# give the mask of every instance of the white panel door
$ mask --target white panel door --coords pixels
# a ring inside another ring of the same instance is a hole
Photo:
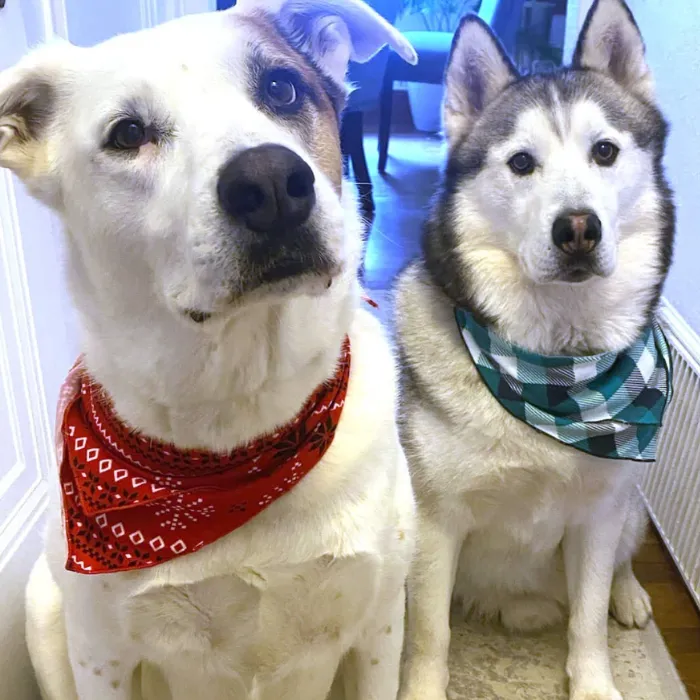
[[[55,403],[62,380],[78,354],[77,328],[62,278],[62,254],[60,225],[54,215],[30,198],[21,184],[6,171],[0,171],[0,631],[0,700],[38,700],[38,695],[24,645],[23,590],[29,570],[40,550],[42,522],[47,499],[47,480],[55,471],[52,439]],[[78,44],[90,45],[121,32],[130,31],[190,12],[210,10],[214,0],[6,0],[0,11],[0,71],[14,65],[29,48],[56,33]]]

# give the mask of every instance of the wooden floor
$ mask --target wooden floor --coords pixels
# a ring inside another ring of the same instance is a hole
[[[640,581],[651,596],[654,610],[654,617],[684,683],[691,700],[700,700],[700,615],[658,533],[651,528],[635,561],[634,568]]]
[[[365,284],[370,289],[385,289],[389,287],[395,275],[418,253],[422,222],[424,221],[439,178],[438,170],[442,161],[442,145],[438,139],[409,133],[392,136],[387,173],[383,178],[378,175],[376,167],[376,138],[370,135],[366,140],[366,152],[373,183],[377,213],[368,241],[365,263]],[[700,616],[657,532],[651,530],[635,562],[635,570],[640,580],[652,597],[656,622],[664,638],[692,700],[700,700]]]

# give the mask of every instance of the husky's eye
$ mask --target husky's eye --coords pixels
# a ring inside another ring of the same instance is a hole
[[[606,140],[602,140],[595,143],[592,149],[592,158],[599,166],[611,166],[615,161],[620,149],[612,142]]]
[[[131,150],[140,148],[151,140],[151,136],[148,129],[141,120],[134,119],[123,119],[116,124],[112,129],[107,140],[107,147],[119,150]]]
[[[265,78],[263,89],[263,97],[266,104],[275,110],[286,111],[292,111],[300,105],[301,99],[301,93],[300,84],[298,78],[291,72],[279,69],[269,72]]]
[[[512,156],[508,162],[508,165],[514,174],[521,176],[525,176],[531,174],[535,168],[535,162],[533,157],[527,152],[520,152]]]

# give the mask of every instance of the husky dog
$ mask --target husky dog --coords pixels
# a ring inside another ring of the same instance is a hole
[[[455,309],[465,310],[484,331],[537,356],[583,357],[626,351],[652,322],[671,257],[675,213],[661,165],[667,129],[656,103],[641,36],[624,0],[598,0],[592,7],[580,35],[571,67],[553,75],[520,76],[489,28],[473,15],[464,19],[455,38],[446,75],[444,117],[449,151],[443,182],[425,232],[422,258],[402,272],[396,286],[396,327],[405,381],[401,429],[419,507],[417,556],[409,580],[407,658],[401,700],[444,700],[448,683],[449,616],[451,597],[461,600],[465,612],[499,619],[507,628],[531,631],[559,620],[568,607],[570,697],[579,700],[619,699],[611,671],[607,643],[608,611],[623,625],[643,627],[651,616],[650,599],[633,574],[631,560],[647,521],[636,490],[637,468],[629,459],[601,459],[541,433],[504,410],[476,369],[455,318]],[[670,391],[670,369],[666,368],[664,389]]]
[[[57,426],[61,481],[51,505],[45,551],[35,567],[27,589],[27,644],[45,700],[193,700],[323,700],[331,692],[363,700],[396,698],[403,633],[405,580],[412,555],[414,501],[395,419],[397,385],[391,351],[378,322],[362,308],[357,278],[362,232],[353,187],[343,183],[339,131],[348,60],[366,60],[388,43],[410,62],[416,55],[403,36],[360,0],[241,0],[231,12],[191,16],[86,49],[60,44],[42,47],[0,76],[0,165],[16,172],[34,195],[58,212],[66,228],[67,276],[82,324],[84,354],[65,387]]]

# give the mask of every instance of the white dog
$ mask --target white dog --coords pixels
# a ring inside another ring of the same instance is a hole
[[[645,626],[651,613],[649,598],[632,573],[631,559],[647,520],[634,484],[639,476],[634,460],[651,460],[663,410],[670,395],[668,348],[653,316],[670,261],[674,230],[673,206],[661,163],[667,127],[656,105],[642,39],[623,0],[597,0],[579,38],[572,68],[547,76],[520,76],[487,26],[473,16],[465,19],[455,40],[446,79],[445,120],[450,149],[443,184],[425,233],[423,258],[402,274],[397,287],[398,342],[405,370],[402,434],[419,506],[418,555],[409,583],[408,660],[403,700],[444,700],[448,682],[449,610],[453,591],[466,611],[497,618],[510,629],[530,630],[558,621],[569,608],[569,691],[575,700],[619,699],[610,666],[607,644],[608,608],[625,625]]]
[[[65,224],[68,280],[82,324],[84,354],[64,388],[57,426],[61,489],[51,507],[45,553],[33,571],[27,590],[29,650],[45,700],[205,699],[322,700],[331,692],[364,700],[395,699],[403,636],[404,582],[412,552],[413,496],[395,422],[395,384],[392,357],[380,326],[361,306],[357,275],[362,235],[353,190],[343,183],[338,124],[345,96],[344,78],[348,60],[366,60],[387,43],[411,62],[416,54],[397,31],[358,0],[300,0],[274,4],[243,0],[233,11],[186,18],[85,49],[62,44],[43,47],[0,76],[0,164],[18,174],[34,195],[57,211]]]

